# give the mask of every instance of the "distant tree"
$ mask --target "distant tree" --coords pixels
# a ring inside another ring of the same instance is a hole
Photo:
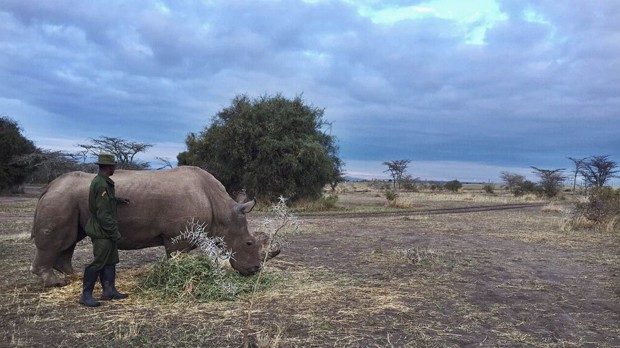
[[[588,186],[599,187],[603,187],[609,179],[616,176],[615,174],[620,171],[616,169],[619,165],[614,161],[610,160],[608,155],[603,156],[593,156],[582,162],[579,172],[582,175]]]
[[[521,196],[528,193],[539,193],[542,189],[535,183],[525,179],[525,176],[518,174],[505,171],[501,173],[501,177],[507,189],[515,196]]]
[[[383,172],[389,172],[392,178],[394,190],[396,190],[396,186],[398,182],[398,189],[400,189],[401,180],[403,177],[409,164],[411,161],[407,159],[397,160],[382,163],[389,168]]]
[[[504,171],[502,172],[501,173],[501,178],[508,190],[512,193],[516,195],[517,195],[517,193],[521,187],[525,180],[525,176],[510,172]]]
[[[577,158],[568,157],[568,159],[569,159],[574,163],[575,167],[573,171],[574,176],[573,177],[573,192],[577,191],[576,190],[576,185],[577,177],[581,171],[583,166],[584,161],[588,158],[577,159]]]
[[[37,150],[33,142],[22,135],[21,130],[17,122],[6,116],[0,116],[0,191],[9,190],[17,192],[33,169],[28,166],[27,156],[33,153]]]
[[[77,146],[83,149],[78,154],[85,158],[89,155],[96,156],[101,152],[105,152],[113,154],[118,162],[118,168],[123,169],[140,170],[147,169],[151,166],[148,163],[135,160],[135,156],[139,153],[144,152],[154,145],[153,144],[130,141],[121,138],[101,136],[99,139],[90,139],[90,144],[78,144]]]
[[[234,98],[231,105],[217,113],[210,126],[205,128],[200,134],[190,133],[186,139],[187,151],[180,153],[177,157],[180,165],[195,165],[205,168],[224,184],[229,193],[245,189],[251,194],[267,200],[274,200],[280,195],[294,199],[309,198],[320,198],[324,187],[328,184],[332,186],[343,180],[342,175],[342,162],[338,156],[335,137],[326,133],[323,129],[330,124],[324,120],[324,110],[307,104],[298,96],[291,100],[279,95],[273,96],[265,96],[254,99],[241,95]]]
[[[28,166],[34,169],[33,173],[29,177],[29,182],[47,183],[61,175],[70,171],[83,170],[80,164],[75,160],[73,156],[64,152],[60,151],[42,150],[40,149],[35,152],[25,157],[24,160],[28,162]]]
[[[562,174],[565,169],[541,169],[533,166],[530,168],[534,169],[534,173],[540,178],[539,184],[541,188],[543,193],[548,197],[554,197],[558,195],[561,191],[562,184],[567,178]]]
[[[453,180],[445,183],[444,186],[447,190],[454,192],[458,192],[462,187],[463,186],[461,182],[457,180]]]

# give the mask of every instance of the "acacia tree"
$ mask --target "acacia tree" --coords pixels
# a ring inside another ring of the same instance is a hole
[[[101,136],[99,139],[90,139],[90,144],[78,144],[77,146],[84,149],[75,155],[85,158],[89,155],[96,156],[101,152],[106,152],[115,155],[119,169],[131,169],[135,170],[148,169],[150,165],[144,162],[140,162],[134,159],[138,153],[144,152],[154,145],[153,144],[130,141],[121,138]]]
[[[47,183],[59,176],[70,171],[80,170],[84,170],[83,166],[78,164],[73,155],[60,151],[54,151],[42,149],[38,149],[37,151],[23,158],[34,171],[29,178],[29,182]]]
[[[28,161],[25,160],[27,156],[35,152],[36,148],[33,142],[22,135],[18,123],[7,116],[0,116],[0,191],[8,189],[14,191],[18,190],[32,170],[28,165]]]
[[[565,169],[541,169],[533,166],[530,168],[534,169],[534,173],[540,178],[540,186],[542,190],[547,197],[554,197],[559,194],[561,190],[562,184],[567,178],[562,174]]]
[[[252,195],[272,201],[281,195],[295,199],[320,197],[323,188],[326,184],[342,181],[342,163],[337,154],[336,138],[322,131],[328,124],[323,118],[324,110],[304,103],[300,95],[291,101],[278,94],[272,97],[266,96],[252,99],[245,95],[236,96],[232,101],[232,105],[218,112],[210,125],[199,134],[191,133],[186,138],[187,151],[180,153],[177,158],[180,165],[196,165],[205,168],[223,183],[229,193],[245,189]]]
[[[398,182],[398,189],[400,189],[400,184],[408,166],[411,161],[407,159],[397,160],[382,163],[389,168],[383,172],[389,172],[392,178],[394,190],[396,190],[396,185]]]
[[[573,177],[573,192],[577,191],[576,190],[576,185],[577,177],[582,169],[584,162],[587,158],[578,159],[570,157],[567,157],[574,163],[575,167],[575,168],[573,172],[574,176]]]
[[[582,175],[588,186],[599,187],[603,187],[608,180],[617,175],[614,175],[620,171],[616,169],[619,165],[614,161],[609,159],[607,154],[606,156],[593,156],[582,162],[579,172]]]
[[[525,176],[511,172],[503,171],[501,174],[502,181],[505,183],[507,189],[515,196],[521,196],[527,193],[540,191],[539,187],[534,183],[530,181],[525,179]]]

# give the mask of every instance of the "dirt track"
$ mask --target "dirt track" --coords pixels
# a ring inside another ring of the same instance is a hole
[[[523,209],[534,208],[539,208],[548,203],[517,203],[515,204],[505,204],[487,205],[460,207],[415,210],[407,209],[396,211],[364,212],[358,213],[328,213],[316,214],[308,213],[300,215],[306,218],[323,218],[327,217],[334,218],[362,218],[376,216],[383,216],[387,217],[402,216],[429,215],[455,214],[481,212],[485,212],[505,210]]]

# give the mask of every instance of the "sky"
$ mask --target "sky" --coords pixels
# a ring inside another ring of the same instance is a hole
[[[208,127],[215,115],[241,93],[253,97],[281,94],[289,99],[301,95],[306,103],[325,110],[324,119],[332,124],[326,131],[336,137],[347,175],[362,178],[387,178],[385,161],[409,159],[408,174],[425,180],[498,181],[502,170],[533,177],[531,166],[548,169],[575,167],[567,157],[580,158],[605,154],[620,162],[620,6],[616,0],[483,0],[385,1],[367,0],[245,1],[49,0],[0,0],[0,114],[18,122],[25,136],[43,149],[73,151],[90,139],[108,136],[155,145],[141,159],[167,158],[175,162],[178,153],[185,150],[185,136]]]

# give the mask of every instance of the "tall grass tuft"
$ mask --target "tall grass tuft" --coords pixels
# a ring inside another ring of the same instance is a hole
[[[258,300],[255,295],[259,290],[260,285],[265,274],[264,270],[269,253],[273,249],[280,249],[288,244],[288,238],[299,231],[300,223],[297,217],[290,212],[287,203],[288,199],[280,196],[277,203],[273,204],[271,208],[271,217],[265,217],[262,226],[262,232],[268,236],[268,245],[265,246],[266,250],[263,262],[263,270],[255,278],[254,288],[251,293],[247,298],[248,306],[247,313],[243,330],[243,342],[242,346],[246,348],[250,347],[252,341],[258,338],[258,333],[250,333],[253,329],[253,316],[254,308]]]

